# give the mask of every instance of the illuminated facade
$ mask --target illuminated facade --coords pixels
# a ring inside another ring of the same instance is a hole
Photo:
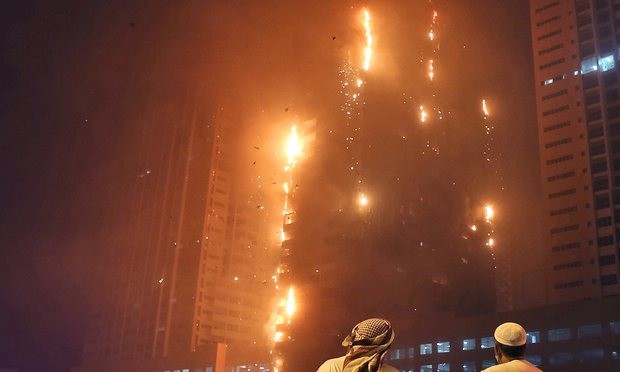
[[[188,120],[176,125],[173,135],[161,128],[154,127],[152,137],[143,144],[141,162],[151,164],[148,170],[139,174],[135,181],[135,190],[125,194],[126,204],[120,203],[115,219],[122,221],[106,241],[110,245],[101,282],[105,285],[95,304],[84,351],[84,368],[101,360],[149,360],[153,358],[176,358],[200,350],[203,345],[226,344],[229,362],[266,359],[265,325],[268,315],[268,289],[266,283],[271,276],[271,262],[267,259],[262,209],[256,207],[261,198],[252,187],[252,183],[242,178],[235,165],[238,151],[234,130],[239,121],[220,108],[215,116],[203,109],[194,108]]]
[[[619,294],[618,277],[618,239],[620,230],[616,227],[620,217],[620,172],[620,95],[619,90],[620,0],[573,1],[531,0],[530,5],[540,151],[540,164],[543,183],[545,212],[544,249],[546,257],[548,303],[554,303],[615,295]]]

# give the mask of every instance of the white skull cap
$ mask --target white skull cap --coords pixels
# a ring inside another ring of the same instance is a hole
[[[526,332],[524,328],[520,325],[516,323],[512,322],[506,322],[497,327],[495,331],[494,336],[495,340],[499,343],[508,346],[522,346],[526,344]]]

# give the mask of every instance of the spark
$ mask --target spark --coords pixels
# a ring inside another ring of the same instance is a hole
[[[363,8],[364,18],[364,25],[366,40],[366,46],[364,50],[364,57],[363,70],[368,71],[370,67],[370,64],[372,56],[372,52],[373,38],[371,29],[370,25],[371,19],[370,14],[367,8]]]
[[[475,232],[476,230],[477,232],[477,227],[475,224],[471,226],[470,229]]]
[[[493,247],[495,243],[494,239],[493,238],[489,238],[486,244],[489,247]]]

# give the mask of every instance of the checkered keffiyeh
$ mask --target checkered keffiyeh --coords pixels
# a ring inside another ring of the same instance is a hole
[[[376,318],[370,318],[356,325],[351,332],[345,339],[342,344],[349,349],[345,358],[343,372],[355,372],[378,371],[381,366],[385,352],[389,349],[394,338],[394,334],[390,322],[384,319]]]

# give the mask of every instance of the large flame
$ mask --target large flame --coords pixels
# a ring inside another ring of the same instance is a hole
[[[286,315],[287,313],[289,323],[296,310],[296,304],[294,290],[292,286],[289,289],[286,302]]]
[[[299,157],[303,151],[303,146],[298,135],[296,126],[291,127],[291,133],[287,145],[287,165],[286,169],[289,170],[293,168],[296,164]]]
[[[370,14],[367,8],[363,8],[364,23],[363,21],[366,39],[366,45],[364,49],[364,57],[363,70],[368,71],[370,67],[370,64],[372,56],[372,51],[373,39],[372,32],[370,24],[371,20]]]

